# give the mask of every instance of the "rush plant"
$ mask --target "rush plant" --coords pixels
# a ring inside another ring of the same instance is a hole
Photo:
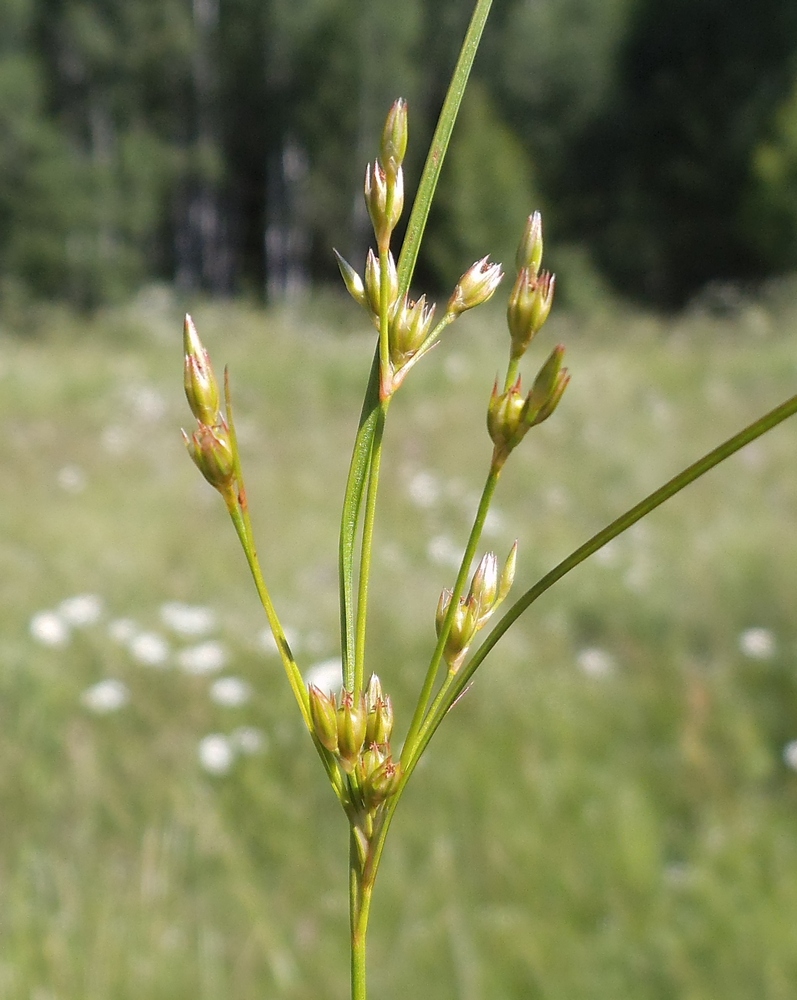
[[[225,370],[222,392],[191,318],[186,316],[184,331],[185,391],[197,425],[191,436],[183,432],[190,455],[208,482],[221,494],[242,546],[300,713],[349,826],[349,883],[352,1000],[366,999],[366,937],[372,893],[393,815],[420,759],[440,724],[499,640],[540,595],[590,555],[717,464],[797,411],[795,395],[714,449],[606,526],[520,595],[474,649],[478,634],[488,627],[512,588],[518,555],[515,544],[502,563],[492,551],[479,556],[482,529],[499,480],[513,452],[532,428],[554,415],[570,380],[561,344],[552,348],[525,392],[521,382],[521,364],[548,317],[554,295],[555,277],[543,268],[542,220],[536,211],[526,221],[516,254],[507,309],[507,358],[504,378],[495,382],[486,407],[486,431],[492,443],[482,494],[456,578],[418,628],[436,627],[437,640],[424,671],[419,669],[419,695],[399,750],[394,739],[394,716],[388,685],[367,669],[366,648],[372,545],[386,423],[391,403],[409,374],[461,314],[493,298],[503,277],[502,267],[486,256],[466,269],[440,314],[424,295],[412,300],[409,290],[425,224],[464,89],[490,7],[490,0],[478,0],[436,129],[398,258],[393,257],[392,236],[404,210],[403,160],[408,142],[408,109],[403,99],[395,101],[387,116],[377,157],[366,169],[364,191],[377,249],[369,251],[362,274],[337,254],[340,271],[347,290],[370,317],[378,333],[344,496],[339,548],[340,628],[343,688],[334,693],[307,686],[280,623],[257,556],[235,428],[229,378]]]

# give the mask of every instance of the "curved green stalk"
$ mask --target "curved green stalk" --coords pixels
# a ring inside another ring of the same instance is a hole
[[[417,756],[421,754],[447,712],[466,687],[476,670],[502,637],[522,614],[544,593],[569,572],[605,545],[662,504],[746,445],[773,428],[797,412],[797,394],[759,418],[689,466],[595,534],[543,577],[521,596],[494,627],[469,662],[464,665],[449,688],[446,696],[432,716],[431,712],[419,733]]]
[[[455,676],[445,700],[423,723],[410,753],[402,761],[402,776],[397,792],[390,802],[372,843],[370,865],[374,877],[380,861],[389,828],[402,794],[419,760],[446,714],[468,685],[475,671],[509,628],[534,601],[573,568],[681,490],[740,449],[776,426],[797,412],[797,394],[760,418],[688,467],[592,537],[541,579],[521,597],[496,625],[473,656]]]
[[[225,405],[233,456],[235,486],[226,491],[222,495],[245,555],[260,600],[263,607],[292,690],[305,723],[337,796],[341,798],[343,794],[343,785],[337,765],[329,752],[324,749],[315,736],[310,715],[308,693],[300,670],[291,650],[264,579],[257,554],[242,472],[233,412],[228,372],[225,368],[224,386],[225,394]]]
[[[477,511],[453,590],[449,604],[431,660],[402,751],[402,766],[413,755],[415,741],[424,719],[438,673],[444,650],[459,603],[464,591],[471,565],[473,561],[489,508],[501,471],[492,464],[482,492]]]
[[[477,0],[475,7],[441,111],[414,201],[398,263],[399,295],[403,295],[409,288],[434,194],[460,105],[493,0]]]

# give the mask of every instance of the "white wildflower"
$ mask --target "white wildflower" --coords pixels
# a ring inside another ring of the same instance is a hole
[[[589,647],[580,651],[577,657],[577,661],[580,668],[587,676],[598,678],[607,676],[614,672],[615,666],[615,659],[608,651],[595,647]]]
[[[173,601],[162,604],[160,608],[160,615],[162,623],[172,631],[181,636],[204,636],[216,627],[216,614],[211,608],[186,604],[179,602]]]
[[[31,618],[29,628],[31,636],[42,645],[54,647],[65,645],[69,640],[70,636],[69,627],[59,614],[53,611],[42,611],[37,613]]]
[[[198,744],[198,755],[200,764],[208,773],[219,776],[228,773],[234,761],[234,749],[226,736],[216,733],[205,736]]]
[[[186,647],[177,654],[177,661],[181,669],[188,674],[197,675],[202,675],[215,673],[223,669],[227,663],[229,658],[227,649],[223,644],[217,641],[208,641],[190,647]]]
[[[251,686],[243,679],[232,676],[217,679],[211,686],[210,691],[211,700],[222,707],[239,707],[245,704],[250,699],[252,691]]]
[[[739,637],[739,647],[742,653],[749,658],[761,660],[769,659],[776,653],[776,640],[772,631],[762,627],[754,627],[744,630]]]
[[[128,648],[134,659],[145,666],[158,667],[166,666],[169,656],[169,648],[162,636],[153,632],[144,632],[134,635],[130,642]]]
[[[103,609],[103,603],[99,596],[92,594],[80,594],[62,601],[58,608],[58,612],[67,623],[74,627],[81,627],[94,624],[100,619]]]
[[[797,740],[792,740],[785,745],[782,752],[784,763],[793,770],[797,771]]]
[[[252,755],[267,751],[267,740],[265,734],[258,728],[251,726],[243,726],[235,729],[230,736],[230,741],[233,746],[243,754]]]
[[[87,483],[87,478],[84,472],[79,466],[73,465],[66,465],[59,470],[57,476],[57,482],[59,487],[68,493],[75,494],[79,494],[85,490]]]
[[[104,714],[118,710],[129,701],[129,693],[125,684],[116,679],[109,678],[95,684],[83,692],[80,699],[83,705],[91,711],[97,714]]]
[[[432,508],[437,502],[441,493],[441,486],[438,479],[433,473],[425,471],[419,471],[410,478],[407,489],[410,500],[418,507],[424,509]]]

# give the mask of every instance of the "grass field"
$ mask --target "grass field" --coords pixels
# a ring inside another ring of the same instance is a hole
[[[180,312],[168,295],[151,292],[130,306],[87,322],[53,311],[20,333],[7,324],[0,334],[0,477],[0,999],[32,1000],[343,1000],[347,991],[346,826],[300,724],[226,514],[185,454],[178,430],[190,420],[182,392]],[[441,1000],[793,1000],[797,978],[797,779],[787,747],[797,736],[797,472],[795,423],[750,446],[592,559],[544,596],[498,647],[432,745],[398,813],[378,883],[370,932],[370,983],[374,998]],[[573,382],[554,418],[530,434],[506,466],[486,540],[502,556],[519,537],[518,594],[598,528],[710,447],[795,391],[797,380],[797,297],[786,290],[721,320],[695,314],[667,322],[624,311],[552,318],[529,365],[562,340]],[[303,668],[337,655],[336,541],[340,499],[373,340],[350,303],[325,298],[267,314],[240,306],[198,305],[194,317],[217,365],[230,362],[253,517],[268,581]],[[408,381],[391,409],[377,537],[369,656],[396,704],[399,731],[404,728],[434,640],[433,610],[465,540],[490,453],[483,412],[507,345],[498,310],[463,319]]]

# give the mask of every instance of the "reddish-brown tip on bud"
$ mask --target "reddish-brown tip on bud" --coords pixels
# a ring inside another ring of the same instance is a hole
[[[200,339],[190,315],[186,314],[184,322],[183,340],[184,352],[184,385],[186,397],[193,414],[201,424],[212,425],[219,423],[220,393],[208,353]]]
[[[362,787],[363,801],[367,810],[372,811],[395,795],[401,779],[401,766],[399,762],[395,762],[389,756],[365,773]]]
[[[518,273],[525,268],[535,277],[538,273],[541,265],[543,251],[542,220],[539,211],[535,211],[528,219],[516,255],[516,264]]]
[[[491,298],[498,286],[503,276],[500,263],[491,263],[487,256],[472,265],[461,277],[448,303],[447,310],[449,314],[458,315],[467,310],[482,304]]]
[[[480,623],[484,615],[489,612],[495,602],[498,586],[498,565],[496,555],[492,552],[488,552],[481,559],[473,575],[467,600],[470,606],[475,628],[480,627]]]
[[[189,454],[208,482],[218,490],[223,491],[231,486],[234,476],[234,458],[228,430],[222,422],[211,427],[200,423],[196,431],[190,436],[183,430],[183,435]]]
[[[435,305],[427,306],[424,294],[416,301],[411,301],[406,294],[396,308],[390,322],[388,334],[388,340],[391,364],[397,372],[408,360],[414,356],[427,339],[431,328],[435,310]]]
[[[402,97],[395,101],[391,107],[386,120],[382,135],[380,150],[380,158],[386,172],[395,178],[402,163],[406,152],[408,137],[408,124],[407,103]]]
[[[555,277],[546,270],[538,274],[527,267],[522,267],[511,292],[507,309],[507,321],[512,342],[511,355],[515,361],[521,357],[548,317],[552,304],[555,282]]]
[[[513,387],[503,393],[499,393],[497,381],[494,385],[488,408],[487,417],[488,432],[496,447],[507,454],[521,440],[527,429],[523,421],[525,401],[521,393],[521,383],[519,378]]]
[[[338,750],[337,706],[334,698],[324,693],[312,684],[308,690],[310,712],[314,733],[321,744],[329,751],[334,753]]]
[[[337,714],[338,752],[342,768],[348,773],[352,772],[364,745],[367,723],[367,713],[363,696],[356,700],[351,692],[344,690],[341,696],[341,702]]]
[[[380,251],[386,250],[390,242],[390,237],[400,218],[404,206],[403,171],[399,167],[394,177],[388,177],[382,165],[377,161],[367,166],[364,188],[365,199],[369,214]]]
[[[380,260],[370,248],[366,259],[365,276],[366,307],[370,310],[376,327],[379,328],[381,281],[381,273]],[[392,316],[396,303],[399,285],[396,265],[392,254],[388,250],[387,288],[388,315]]]

